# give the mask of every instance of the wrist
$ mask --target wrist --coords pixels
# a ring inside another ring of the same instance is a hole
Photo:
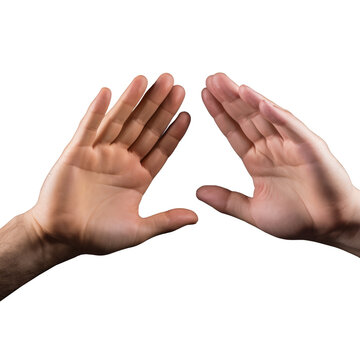
[[[32,215],[30,210],[25,213],[17,216],[0,229],[0,301],[21,286],[43,272],[54,266],[75,256],[62,244],[48,242]]]
[[[347,212],[345,216],[339,216],[341,220],[327,235],[322,237],[319,241],[327,244],[336,247],[360,257],[360,190],[354,187],[352,195],[350,200],[352,204],[347,207]]]
[[[32,244],[34,251],[36,248],[39,255],[41,265],[44,271],[60,263],[68,260],[80,254],[74,252],[68,245],[58,241],[44,232],[42,228],[33,215],[31,208],[30,210],[18,216],[17,215],[18,220],[22,225],[26,234],[29,244]]]

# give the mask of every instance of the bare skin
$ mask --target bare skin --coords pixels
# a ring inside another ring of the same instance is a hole
[[[306,239],[321,242],[341,248],[359,256],[360,252],[360,191],[352,185],[348,175],[342,166],[332,154],[324,141],[310,130],[296,117],[245,85],[238,86],[222,72],[208,77],[205,88],[202,93],[204,104],[220,129],[243,162],[254,183],[254,196],[250,198],[243,194],[216,186],[204,186],[197,190],[198,198],[221,212],[234,216],[249,223],[270,234],[287,239]]]
[[[172,76],[164,73],[146,93],[147,81],[143,76],[136,77],[110,111],[107,112],[111,96],[110,89],[103,88],[92,103],[80,124],[73,138],[45,180],[37,203],[33,208],[9,222],[0,232],[0,300],[20,286],[42,272],[59,263],[81,254],[107,254],[139,244],[154,236],[178,229],[183,226],[197,222],[196,213],[186,209],[174,209],[145,218],[140,217],[138,210],[142,196],[176,147],[188,128],[191,117],[186,113],[180,113],[174,122],[167,128],[183,101],[185,93],[183,88],[174,84]]]
[[[145,218],[139,216],[138,209],[142,196],[186,132],[190,119],[188,113],[181,113],[167,130],[167,127],[183,101],[184,89],[174,85],[172,76],[164,73],[144,96],[148,80],[141,76],[135,78],[111,110],[107,112],[110,100],[110,89],[102,89],[89,108],[73,138],[49,174],[42,188],[37,204],[27,212],[14,218],[0,230],[0,300],[42,272],[59,263],[81,254],[106,254],[139,244],[156,235],[175,230],[183,226],[196,223],[197,215],[188,209],[175,209]],[[325,142],[289,112],[281,108],[245,85],[239,87],[224,74],[219,73],[207,79],[207,85],[202,94],[204,103],[219,127],[243,162],[254,182],[254,194],[252,198],[217,186],[202,186],[197,193],[198,198],[218,210],[243,220],[270,234],[287,239],[307,239],[336,246],[360,257],[360,192],[352,184],[345,170],[330,152]]]

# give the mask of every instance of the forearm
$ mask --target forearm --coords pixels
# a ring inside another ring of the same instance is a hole
[[[67,250],[60,244],[52,243],[44,239],[40,231],[33,222],[29,213],[25,213],[15,217],[0,230],[0,300],[1,300],[24,284],[55,265],[72,257]]]

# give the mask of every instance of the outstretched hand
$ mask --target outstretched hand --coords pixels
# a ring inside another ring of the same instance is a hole
[[[289,112],[276,105],[245,85],[238,86],[224,74],[219,73],[208,78],[202,94],[204,104],[222,132],[227,138],[233,148],[242,160],[254,183],[254,193],[252,198],[217,186],[202,186],[197,193],[198,198],[218,210],[243,220],[275,236],[290,239],[307,239],[331,243],[337,247],[350,248],[355,245],[346,240],[339,240],[344,231],[354,232],[359,228],[360,202],[359,190],[353,186],[345,170],[330,152],[325,142],[311,131],[299,120]]]
[[[184,209],[174,209],[145,218],[140,217],[138,211],[140,201],[147,188],[177,146],[189,126],[190,116],[186,113],[180,113],[176,120],[167,128],[183,101],[185,93],[181,86],[175,86],[171,75],[163,74],[146,93],[147,81],[145,77],[139,76],[134,79],[111,110],[107,112],[111,96],[110,89],[103,88],[92,103],[81,122],[75,135],[49,174],[42,188],[37,204],[29,211],[37,232],[50,242],[64,244],[77,253],[106,254],[138,244],[156,235],[175,230],[185,225],[196,223],[198,218],[194,212]]]

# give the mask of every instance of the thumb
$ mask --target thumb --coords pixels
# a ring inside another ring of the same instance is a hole
[[[142,227],[143,231],[143,237],[146,239],[165,233],[173,231],[187,225],[194,224],[198,221],[198,217],[193,211],[186,209],[174,209],[159,213],[143,219],[144,223]]]
[[[203,186],[198,189],[196,194],[199,200],[203,201],[217,210],[223,213],[236,217],[255,226],[253,218],[250,211],[250,205],[251,199],[243,194],[236,192],[231,191],[227,189],[217,186]]]

